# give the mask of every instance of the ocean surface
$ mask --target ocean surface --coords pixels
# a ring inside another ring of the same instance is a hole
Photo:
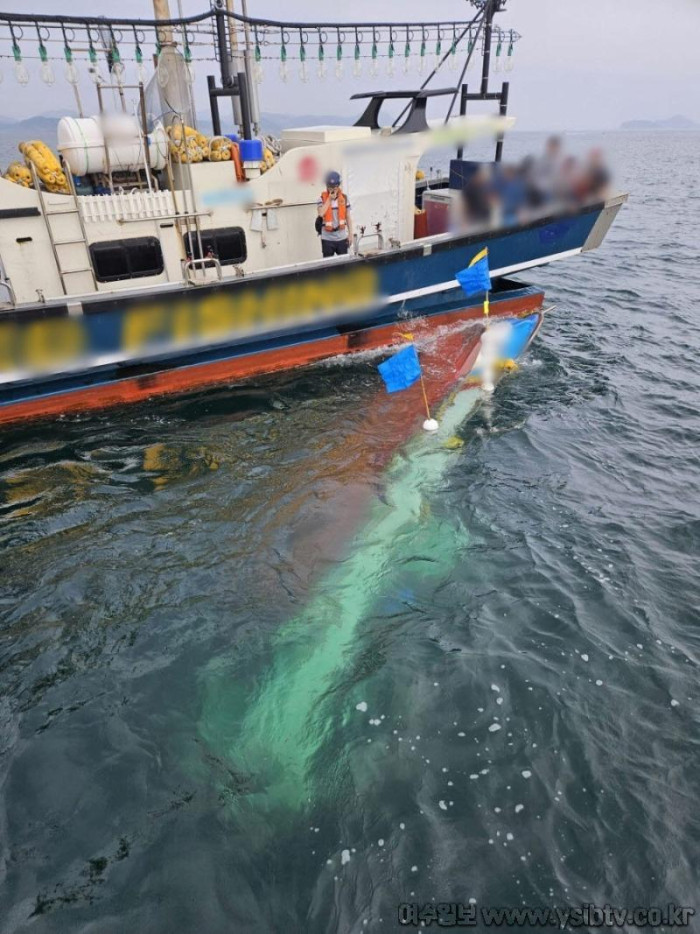
[[[437,460],[416,460],[416,440],[384,465],[385,432],[370,418],[379,383],[373,360],[340,361],[246,385],[1,432],[0,454],[0,931],[5,932],[325,934],[398,931],[397,905],[477,901],[480,906],[685,905],[700,909],[700,133],[624,133],[571,137],[574,147],[603,143],[630,198],[601,250],[521,277],[544,287],[553,310],[518,371],[503,378],[492,399],[461,421]],[[510,155],[541,147],[542,137],[513,136]],[[409,518],[392,527],[396,509]]]

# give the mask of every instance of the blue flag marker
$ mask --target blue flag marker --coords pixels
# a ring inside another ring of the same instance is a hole
[[[414,384],[419,378],[421,374],[421,369],[419,361],[414,345],[412,343],[378,366],[379,371],[385,383],[388,393],[404,390]]]
[[[491,287],[488,259],[488,248],[485,248],[471,260],[469,266],[456,274],[456,278],[467,296],[489,291]]]

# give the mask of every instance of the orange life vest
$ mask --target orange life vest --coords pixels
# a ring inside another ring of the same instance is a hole
[[[337,197],[338,227],[334,227],[333,218],[333,209],[329,193],[326,189],[322,194],[322,199],[329,198],[328,206],[324,215],[324,225],[326,230],[331,231],[338,229],[345,229],[347,226],[347,218],[346,199],[344,194],[339,189]]]

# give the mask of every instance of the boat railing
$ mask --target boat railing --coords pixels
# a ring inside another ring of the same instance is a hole
[[[184,277],[186,281],[189,285],[194,285],[203,284],[202,280],[197,279],[197,271],[200,267],[204,272],[206,282],[206,270],[211,267],[215,268],[218,281],[222,279],[222,270],[220,260],[213,256],[208,256],[201,258],[192,258],[182,261]]]
[[[1,258],[0,259],[0,308],[10,308],[16,306],[16,296],[11,282],[7,274]]]
[[[384,235],[381,228],[381,222],[378,222],[373,225],[373,231],[366,232],[366,226],[360,226],[359,233],[354,233],[353,242],[354,253],[359,256],[362,256],[369,252],[383,252],[385,248],[384,239]],[[364,240],[376,240],[376,248],[364,251],[360,250],[360,246]]]

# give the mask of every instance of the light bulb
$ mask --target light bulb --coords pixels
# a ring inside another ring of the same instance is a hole
[[[495,55],[494,70],[495,73],[499,73],[501,70],[501,58],[499,54]]]
[[[40,77],[43,82],[48,85],[53,85],[55,81],[55,75],[51,64],[48,60],[42,62],[40,70]]]
[[[377,77],[380,71],[379,64],[377,58],[373,58],[370,65],[370,75],[373,77]]]
[[[326,78],[327,72],[327,68],[326,63],[324,59],[320,59],[318,63],[317,72],[318,77],[322,80]]]
[[[168,85],[170,77],[168,69],[163,57],[161,53],[159,57],[156,72],[157,80],[160,87],[164,88]]]
[[[456,71],[457,66],[456,55],[454,51],[450,53],[448,61],[448,67],[450,71]]]
[[[353,76],[356,78],[360,78],[362,75],[362,63],[360,58],[355,58],[353,65]]]
[[[417,70],[420,75],[424,74],[425,70],[425,55],[420,55],[418,63],[418,68]]]
[[[336,79],[341,80],[344,74],[344,65],[342,60],[337,60],[335,67],[335,75]]]
[[[26,67],[23,62],[20,60],[14,62],[14,71],[17,82],[21,85],[26,85],[29,81],[29,74]]]
[[[299,73],[299,77],[301,81],[305,83],[308,82],[308,78],[307,65],[305,60],[300,61]]]
[[[260,62],[257,62],[254,66],[254,79],[257,84],[262,84],[264,77],[264,73],[263,68]]]
[[[97,65],[92,65],[89,67],[89,71],[91,79],[95,85],[100,85],[105,83]]]
[[[393,56],[390,56],[387,62],[386,73],[389,77],[394,75],[394,61]]]
[[[186,62],[185,77],[186,81],[190,86],[194,85],[196,76],[195,75],[194,66],[192,62]]]
[[[66,63],[65,68],[65,73],[66,79],[71,85],[76,86],[79,82],[79,73],[74,63],[72,61]]]
[[[147,75],[145,66],[142,61],[136,64],[137,78],[137,82],[145,86],[147,82]]]
[[[279,72],[280,79],[285,83],[288,79],[288,68],[287,63],[285,59],[280,61]]]
[[[404,74],[408,74],[410,70],[410,66],[411,60],[410,56],[405,56],[404,59],[403,66],[403,70]]]
[[[513,59],[513,55],[512,51],[509,51],[505,64],[505,70],[510,73],[513,69],[514,65]]]
[[[112,66],[111,72],[115,79],[117,84],[120,85],[123,83],[125,70],[124,64],[120,60],[119,62],[115,62]]]

